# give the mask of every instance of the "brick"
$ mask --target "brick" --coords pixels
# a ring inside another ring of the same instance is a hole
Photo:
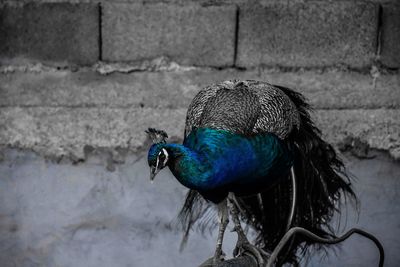
[[[86,145],[103,148],[128,148],[134,150],[140,150],[147,138],[143,131],[149,127],[154,127],[165,130],[172,139],[182,139],[186,109],[122,108],[98,108],[32,107],[27,108],[15,107],[8,107],[0,109],[0,146],[9,146],[19,148],[30,149],[45,155],[67,155],[72,154],[79,158],[83,156],[83,150]],[[365,110],[360,108],[355,110],[317,110],[312,114],[317,124],[321,129],[326,139],[333,144],[338,144],[342,142],[348,137],[357,137],[363,142],[369,144],[372,148],[388,150],[394,158],[400,159],[400,110],[376,109]]]
[[[100,75],[94,72],[82,70],[73,73],[65,71],[43,71],[39,73],[17,72],[0,75],[0,107],[18,106],[31,107],[35,106],[58,107],[106,107],[125,108],[129,107],[162,108],[166,109],[175,108],[187,108],[191,100],[201,88],[218,81],[233,79],[246,79],[263,80],[275,84],[286,86],[302,93],[314,108],[327,109],[353,109],[400,108],[400,75],[381,75],[377,78],[375,88],[370,75],[354,72],[326,71],[320,74],[314,71],[294,72],[277,72],[252,70],[242,71],[231,69],[226,69],[218,71],[212,70],[196,69],[189,71],[165,72],[135,72],[128,74],[115,73],[108,75]]]
[[[261,64],[300,67],[328,66],[342,64],[357,68],[368,66],[374,56],[376,45],[378,10],[378,5],[374,3],[346,1],[330,1],[308,2],[300,3],[268,3],[262,7],[251,7],[241,9],[239,13],[239,24],[237,65],[244,67],[255,66]]]
[[[103,24],[102,28],[103,44],[103,59],[109,61],[135,61],[163,56],[167,56],[173,60],[186,65],[211,66],[226,66],[233,65],[236,21],[236,7],[231,5],[213,6],[187,5],[183,6],[164,4],[148,4],[104,3],[103,10]]]
[[[388,4],[383,6],[382,26],[381,39],[381,62],[386,66],[392,68],[400,68],[400,5]]]
[[[392,157],[398,160],[400,159],[400,110],[398,109],[391,110],[387,109],[377,109],[371,110],[358,109],[354,110],[317,110],[313,115],[317,125],[321,130],[327,141],[336,145],[344,142],[349,137],[355,138],[375,149],[386,150],[390,153]]]
[[[13,147],[31,149],[42,154],[58,156],[72,154],[80,159],[85,145],[103,148],[128,148],[134,150],[140,149],[146,141],[146,135],[144,131],[151,127],[165,130],[172,139],[183,136],[186,111],[185,109],[163,109],[141,108],[86,108],[42,107],[24,108],[15,107],[11,108],[0,108],[0,147],[6,145]]]
[[[91,64],[97,61],[99,57],[99,47],[98,43],[99,35],[99,26],[98,24],[99,8],[98,4],[45,3],[29,3],[24,5],[3,5],[0,9],[0,58],[7,59],[17,57],[49,61],[63,62],[65,61],[78,64]]]

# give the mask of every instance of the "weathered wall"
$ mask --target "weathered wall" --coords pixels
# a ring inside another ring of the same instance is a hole
[[[157,0],[143,1],[48,0],[42,1],[0,1],[0,14],[0,266],[161,266],[194,266],[212,254],[214,238],[195,234],[184,253],[178,254],[180,234],[168,226],[183,198],[184,189],[166,172],[151,187],[147,182],[148,171],[143,155],[147,147],[144,130],[150,127],[164,128],[175,141],[182,138],[186,108],[197,91],[208,84],[228,79],[258,79],[290,87],[303,93],[315,109],[313,116],[325,138],[341,150],[350,152],[348,161],[350,168],[358,178],[356,189],[361,199],[360,219],[355,221],[352,210],[345,229],[357,226],[371,231],[383,242],[388,255],[387,266],[398,266],[399,206],[396,200],[399,191],[400,125],[400,10],[398,1],[205,1]],[[367,240],[353,238],[346,243],[338,255],[320,263],[313,258],[311,266],[376,266],[377,251]],[[356,159],[371,157],[370,149],[384,151],[372,159]],[[234,237],[230,234],[228,247],[234,245]]]
[[[400,126],[399,117],[400,95],[396,90],[399,85],[398,75],[383,75],[378,78],[374,88],[371,76],[361,74],[333,71],[318,73],[314,71],[292,72],[288,73],[265,71],[210,70],[194,69],[168,72],[135,72],[127,75],[116,73],[105,76],[90,70],[73,72],[67,71],[45,71],[37,73],[8,73],[1,76],[0,106],[1,110],[0,119],[4,122],[0,137],[4,144],[33,150],[45,156],[71,156],[77,160],[84,159],[84,146],[101,147],[113,149],[120,148],[136,151],[141,149],[146,137],[143,133],[149,127],[156,127],[164,129],[175,139],[182,138],[186,109],[194,95],[201,88],[216,81],[231,79],[250,79],[265,80],[295,88],[305,94],[316,109],[313,115],[328,139],[335,144],[342,144],[348,136],[356,138],[374,148],[387,150],[395,158],[400,157]]]
[[[2,267],[23,266],[72,266],[76,267],[113,266],[141,266],[154,267],[197,266],[213,254],[216,233],[202,235],[196,232],[192,233],[185,250],[179,254],[179,246],[182,233],[175,228],[173,223],[184,196],[185,190],[173,177],[168,170],[162,171],[152,185],[148,180],[148,168],[145,158],[133,155],[126,157],[124,164],[116,164],[113,173],[105,169],[107,159],[104,154],[90,156],[85,163],[73,165],[67,161],[56,163],[25,151],[6,150],[3,155],[3,160],[0,164],[0,172],[2,176],[0,180],[0,260]],[[358,219],[355,210],[344,211],[343,216],[347,215],[347,220],[342,219],[341,232],[355,226],[366,229],[378,237],[382,242],[386,251],[387,260],[385,266],[397,266],[400,261],[398,236],[400,236],[398,224],[400,217],[400,210],[397,199],[400,192],[399,178],[400,166],[385,155],[379,154],[377,158],[370,160],[353,159],[347,162],[349,168],[358,178],[355,188],[361,203]],[[352,237],[341,245],[338,249],[327,258],[314,257],[308,266],[357,266],[372,267],[377,266],[378,252],[375,246],[368,240],[358,237]],[[229,253],[236,242],[234,233],[227,231],[226,252]]]
[[[133,61],[154,58],[160,56],[167,56],[181,64],[222,67],[227,66],[252,67],[260,65],[294,67],[321,67],[343,65],[352,68],[366,68],[378,63],[391,68],[398,68],[400,64],[398,40],[399,32],[399,3],[395,1],[372,2],[366,1],[259,1],[244,2],[206,1],[195,2],[155,1],[150,3],[139,1],[128,2],[120,1],[59,1],[55,2],[38,1],[6,1],[1,7],[0,58],[25,57],[53,61],[67,61],[71,63],[90,64],[102,59],[109,61]]]

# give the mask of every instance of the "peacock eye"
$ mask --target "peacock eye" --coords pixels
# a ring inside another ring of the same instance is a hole
[[[167,150],[163,148],[159,153],[157,159],[158,162],[160,162],[160,166],[161,166],[165,167],[168,160],[168,154]],[[157,164],[158,166],[158,163]]]

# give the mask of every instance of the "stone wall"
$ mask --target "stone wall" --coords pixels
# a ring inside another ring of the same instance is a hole
[[[7,1],[1,8],[2,19],[0,54],[1,58],[24,57],[53,61],[65,61],[78,64],[93,64],[99,60],[112,61],[134,61],[166,56],[179,63],[187,65],[222,67],[252,67],[260,65],[290,67],[322,67],[342,65],[353,69],[368,68],[375,64],[397,69],[400,65],[399,30],[399,5],[394,1],[379,3],[363,1],[256,1],[245,2],[203,1],[189,1],[185,2],[163,1],[147,3],[140,1],[123,2],[119,1],[72,1],[40,2],[26,1],[25,5],[18,1]]]
[[[142,131],[151,124],[170,130],[173,136],[180,137],[185,109],[196,91],[210,83],[233,78],[266,80],[287,86],[304,93],[317,110],[314,116],[322,125],[327,117],[334,118],[334,122],[323,127],[328,139],[339,145],[347,135],[358,139],[374,148],[388,150],[395,158],[399,158],[399,112],[400,100],[398,70],[400,64],[398,40],[400,35],[399,7],[397,2],[335,1],[297,1],[293,2],[271,1],[240,1],[229,3],[222,1],[181,2],[177,1],[147,2],[132,1],[128,2],[110,1],[27,2],[5,1],[0,8],[0,60],[1,64],[0,119],[11,122],[0,132],[0,144],[30,149],[49,155],[72,155],[81,159],[84,146],[120,147],[138,149],[144,141]],[[110,120],[116,124],[109,129]],[[178,121],[181,128],[173,126]],[[160,120],[160,113],[166,119]],[[118,73],[130,73],[122,76]]]

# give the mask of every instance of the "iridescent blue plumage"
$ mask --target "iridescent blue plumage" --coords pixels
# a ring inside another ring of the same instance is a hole
[[[246,136],[221,130],[206,128],[200,128],[191,132],[182,145],[176,144],[154,144],[149,151],[149,162],[154,161],[161,148],[166,148],[171,157],[168,165],[178,181],[187,187],[198,191],[207,198],[216,202],[224,198],[230,191],[238,195],[259,193],[263,188],[267,188],[274,184],[280,177],[286,176],[293,162],[293,155],[284,142],[273,134],[267,133],[250,136]]]
[[[200,186],[197,190],[204,195],[208,190],[227,191],[236,193],[237,195],[258,193],[264,187],[268,187],[274,183],[281,175],[286,175],[292,164],[292,156],[285,144],[274,135],[268,133],[250,136],[245,136],[225,131],[205,128],[201,128],[193,131],[184,142],[184,146],[196,152],[202,163],[206,165],[211,170],[201,176],[203,180]],[[197,177],[186,177],[197,183]]]

